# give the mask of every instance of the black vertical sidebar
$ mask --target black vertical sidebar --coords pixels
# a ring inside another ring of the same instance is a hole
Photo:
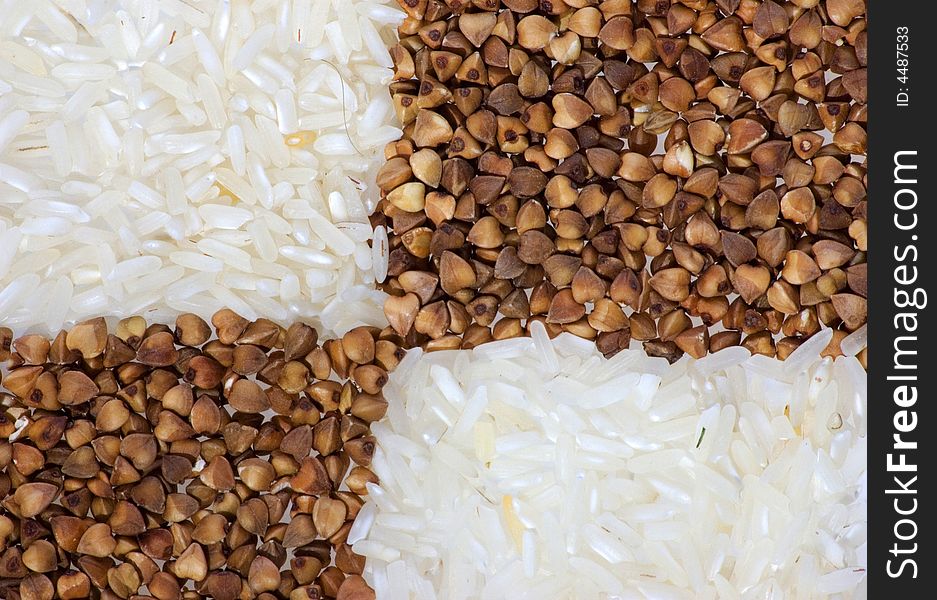
[[[931,560],[937,539],[934,529],[937,501],[933,492],[937,470],[937,411],[932,396],[937,374],[933,345],[937,337],[937,310],[928,310],[937,271],[937,218],[930,178],[937,173],[934,148],[937,105],[932,97],[937,71],[933,67],[937,14],[935,2],[869,1],[868,86],[868,145],[869,161],[868,188],[869,289],[869,493],[868,598],[933,598],[937,582],[937,569]]]

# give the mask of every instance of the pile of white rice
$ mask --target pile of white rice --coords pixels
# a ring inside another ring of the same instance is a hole
[[[349,537],[355,551],[369,558],[366,574],[381,600],[710,599],[866,599],[866,374],[855,357],[819,358],[832,333],[825,330],[801,346],[785,363],[732,347],[697,361],[685,359],[671,366],[638,350],[624,351],[606,362],[591,343],[565,334],[551,342],[539,326],[532,337],[491,343],[467,352],[409,353],[384,389],[390,404],[387,420],[372,427],[381,447],[372,464],[382,483],[373,487]]]
[[[379,197],[372,178],[383,160],[383,145],[400,137],[387,88],[392,63],[386,49],[403,14],[392,0],[0,0],[0,325],[54,332],[66,322],[93,315],[143,314],[152,319],[187,311],[206,316],[224,305],[251,319],[260,316],[283,321],[298,318],[315,321],[326,332],[341,332],[358,323],[382,323],[382,296],[372,284],[386,272],[386,234],[371,229],[368,219]]]

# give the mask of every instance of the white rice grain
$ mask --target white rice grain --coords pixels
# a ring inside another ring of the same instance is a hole
[[[536,322],[530,340],[505,340],[482,345],[470,352],[409,352],[385,386],[389,418],[371,426],[379,446],[371,467],[382,483],[370,487],[366,522],[355,528],[354,550],[368,556],[364,575],[380,598],[627,598],[631,599],[830,598],[860,600],[865,597],[866,529],[864,413],[867,397],[856,358],[820,359],[824,338],[797,351],[804,382],[791,384],[781,361],[752,356],[745,349],[730,349],[702,359],[669,364],[628,349],[606,362],[591,345],[564,333],[552,340]]]
[[[0,290],[6,290],[0,324],[49,331],[100,313],[123,317],[140,308],[169,316],[180,308],[208,317],[229,299],[251,313],[317,320],[323,335],[359,324],[384,326],[383,294],[370,287],[387,276],[387,231],[373,232],[367,217],[380,199],[374,176],[383,159],[382,144],[401,135],[387,90],[391,64],[386,48],[404,14],[393,0],[210,2],[112,0],[108,4],[38,1],[9,3],[0,22]],[[88,261],[83,252],[91,241],[111,252]],[[23,279],[25,267],[34,268],[39,281]],[[233,294],[218,291],[228,283],[238,287]],[[58,256],[42,252],[52,244]],[[354,300],[336,302],[343,293]]]

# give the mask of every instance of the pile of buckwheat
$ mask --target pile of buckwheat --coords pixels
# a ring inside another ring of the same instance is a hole
[[[391,234],[387,317],[408,343],[433,349],[466,347],[527,333],[531,320],[543,320],[552,335],[564,330],[595,341],[609,356],[639,339],[649,353],[675,360],[685,352],[695,357],[738,343],[755,353],[784,358],[823,326],[836,329],[828,352],[837,354],[840,340],[866,322],[866,10],[864,0],[678,0],[449,0],[398,0],[409,16],[400,27],[391,93],[405,136],[385,150],[387,161],[377,180],[385,195],[380,207]]]

